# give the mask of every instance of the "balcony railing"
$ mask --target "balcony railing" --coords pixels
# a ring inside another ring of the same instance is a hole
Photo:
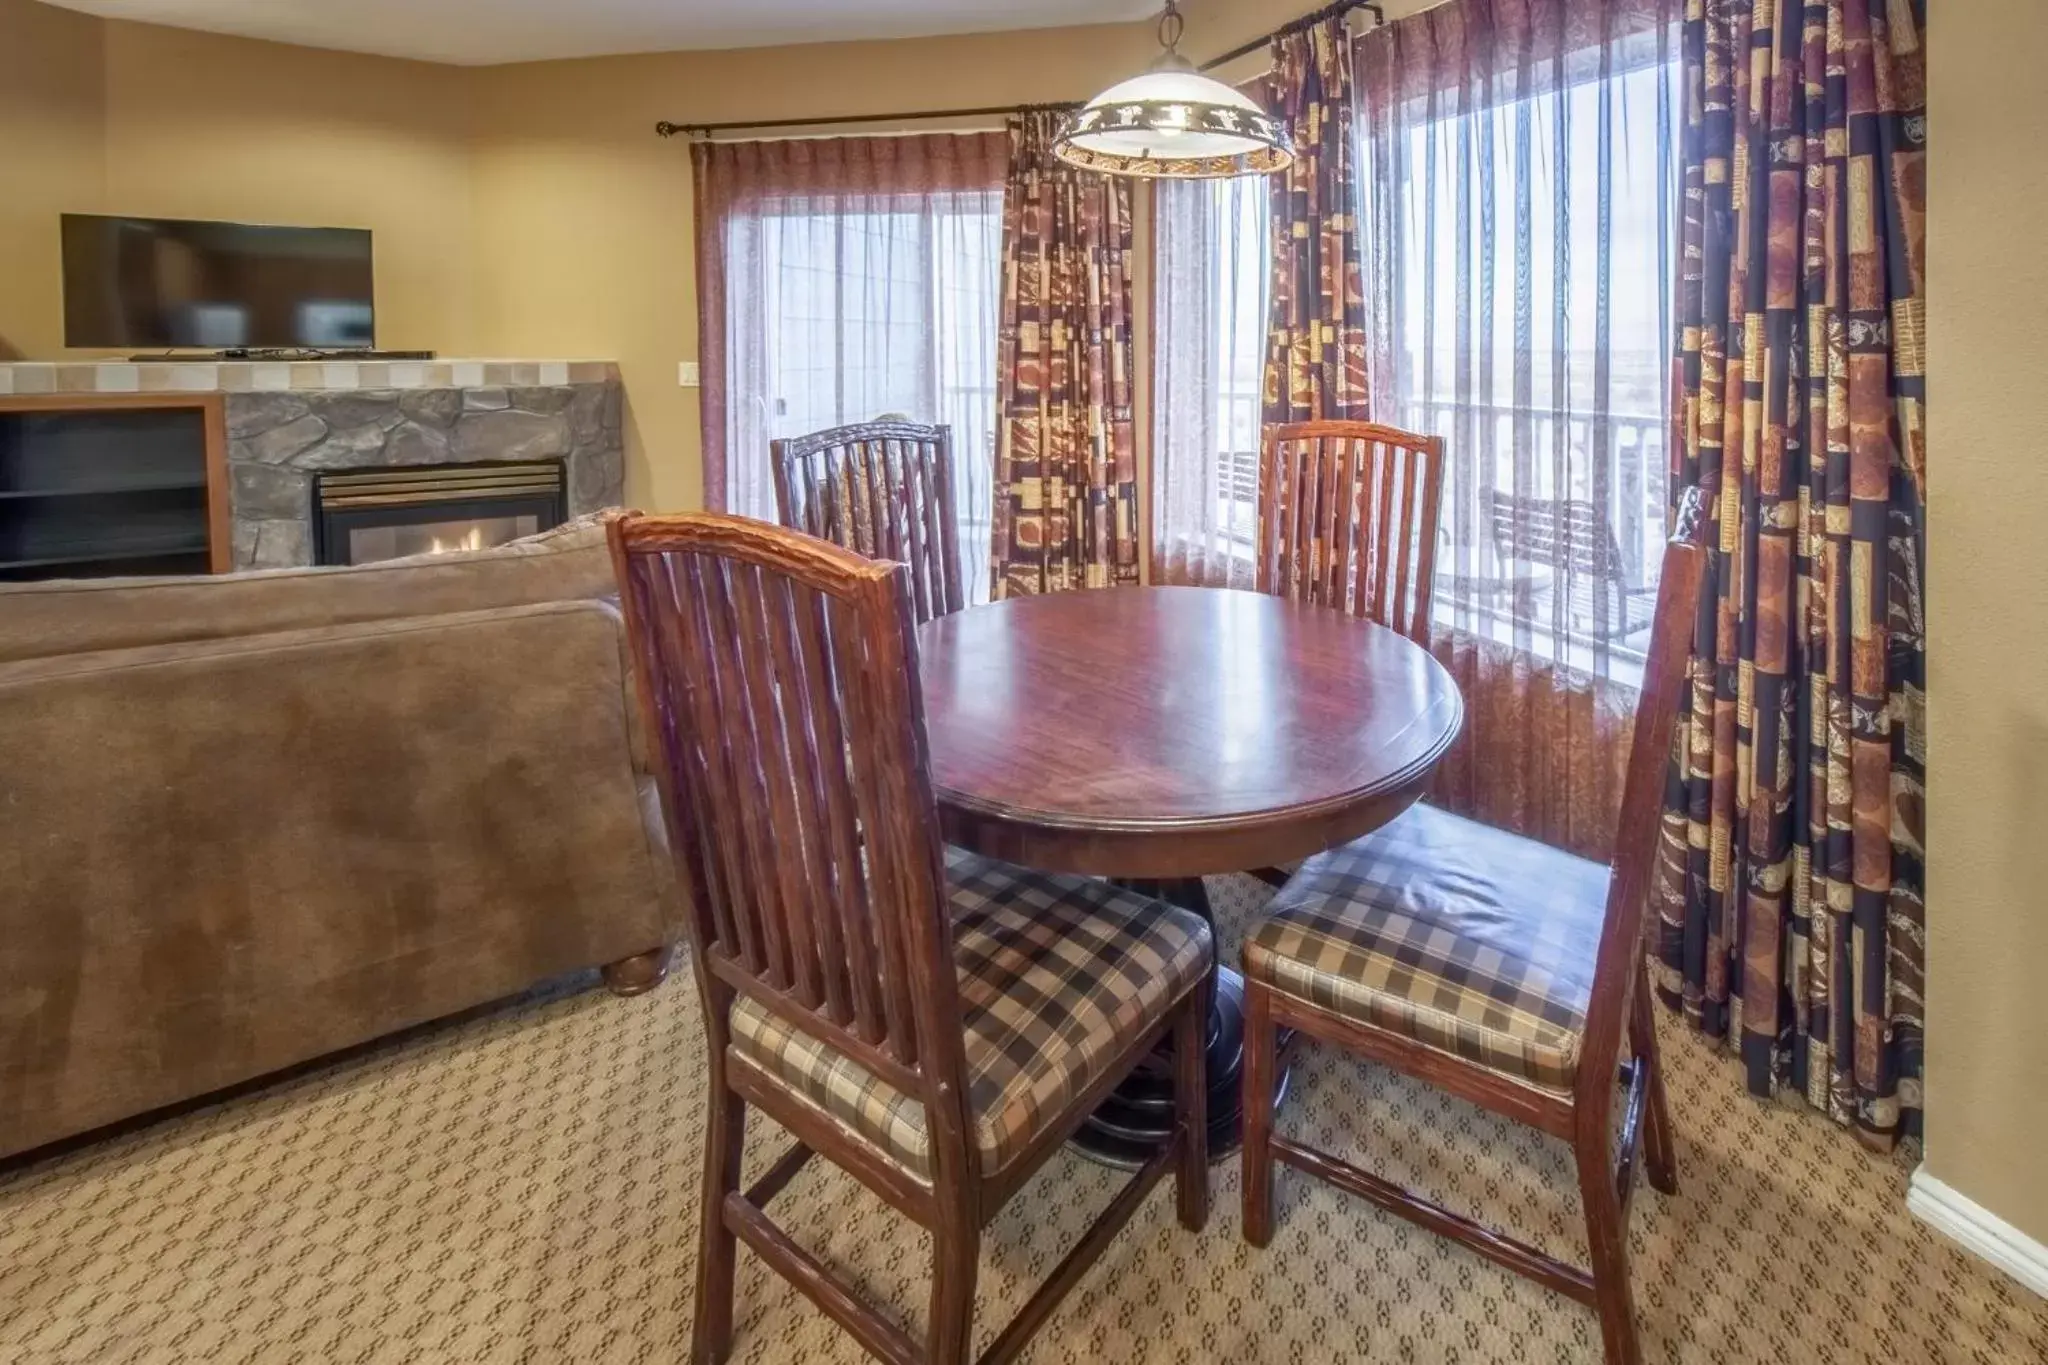
[[[1660,565],[1668,494],[1667,427],[1662,416],[1634,414],[1558,414],[1546,409],[1414,399],[1400,404],[1396,426],[1443,435],[1450,455],[1439,535],[1436,611],[1458,625],[1570,664],[1626,677],[1638,671],[1647,645],[1647,612],[1640,609]],[[1517,452],[1524,452],[1532,478],[1519,494],[1526,500],[1575,503],[1596,510],[1613,544],[1602,557],[1604,583],[1591,583],[1583,570],[1570,574],[1570,595],[1561,612],[1553,600],[1560,567],[1514,559],[1494,530],[1493,494],[1515,494]],[[1231,550],[1248,558],[1255,553],[1258,482],[1258,394],[1234,393],[1221,397],[1217,422],[1234,447],[1222,453],[1217,526],[1230,529]],[[1556,471],[1567,471],[1560,489]]]

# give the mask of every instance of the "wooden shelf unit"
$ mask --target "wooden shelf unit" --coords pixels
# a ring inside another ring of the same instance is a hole
[[[106,572],[160,571],[225,573],[233,567],[223,394],[216,392],[188,393],[0,395],[0,582]]]

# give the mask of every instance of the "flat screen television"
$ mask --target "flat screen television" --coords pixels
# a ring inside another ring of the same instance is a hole
[[[301,227],[74,214],[62,216],[63,270],[67,346],[86,348],[200,348],[218,350],[261,348],[345,349],[374,347],[371,232],[362,229]]]

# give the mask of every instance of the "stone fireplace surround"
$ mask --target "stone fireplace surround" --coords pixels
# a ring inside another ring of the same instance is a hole
[[[238,569],[302,566],[314,562],[313,481],[319,471],[555,459],[564,460],[568,512],[571,517],[621,502],[623,491],[621,395],[617,381],[536,386],[240,393],[225,395],[235,563]]]

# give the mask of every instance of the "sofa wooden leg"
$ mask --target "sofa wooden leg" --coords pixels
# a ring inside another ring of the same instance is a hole
[[[604,983],[613,994],[622,997],[637,996],[653,989],[665,979],[671,963],[672,949],[665,945],[658,948],[604,965],[601,970]]]

